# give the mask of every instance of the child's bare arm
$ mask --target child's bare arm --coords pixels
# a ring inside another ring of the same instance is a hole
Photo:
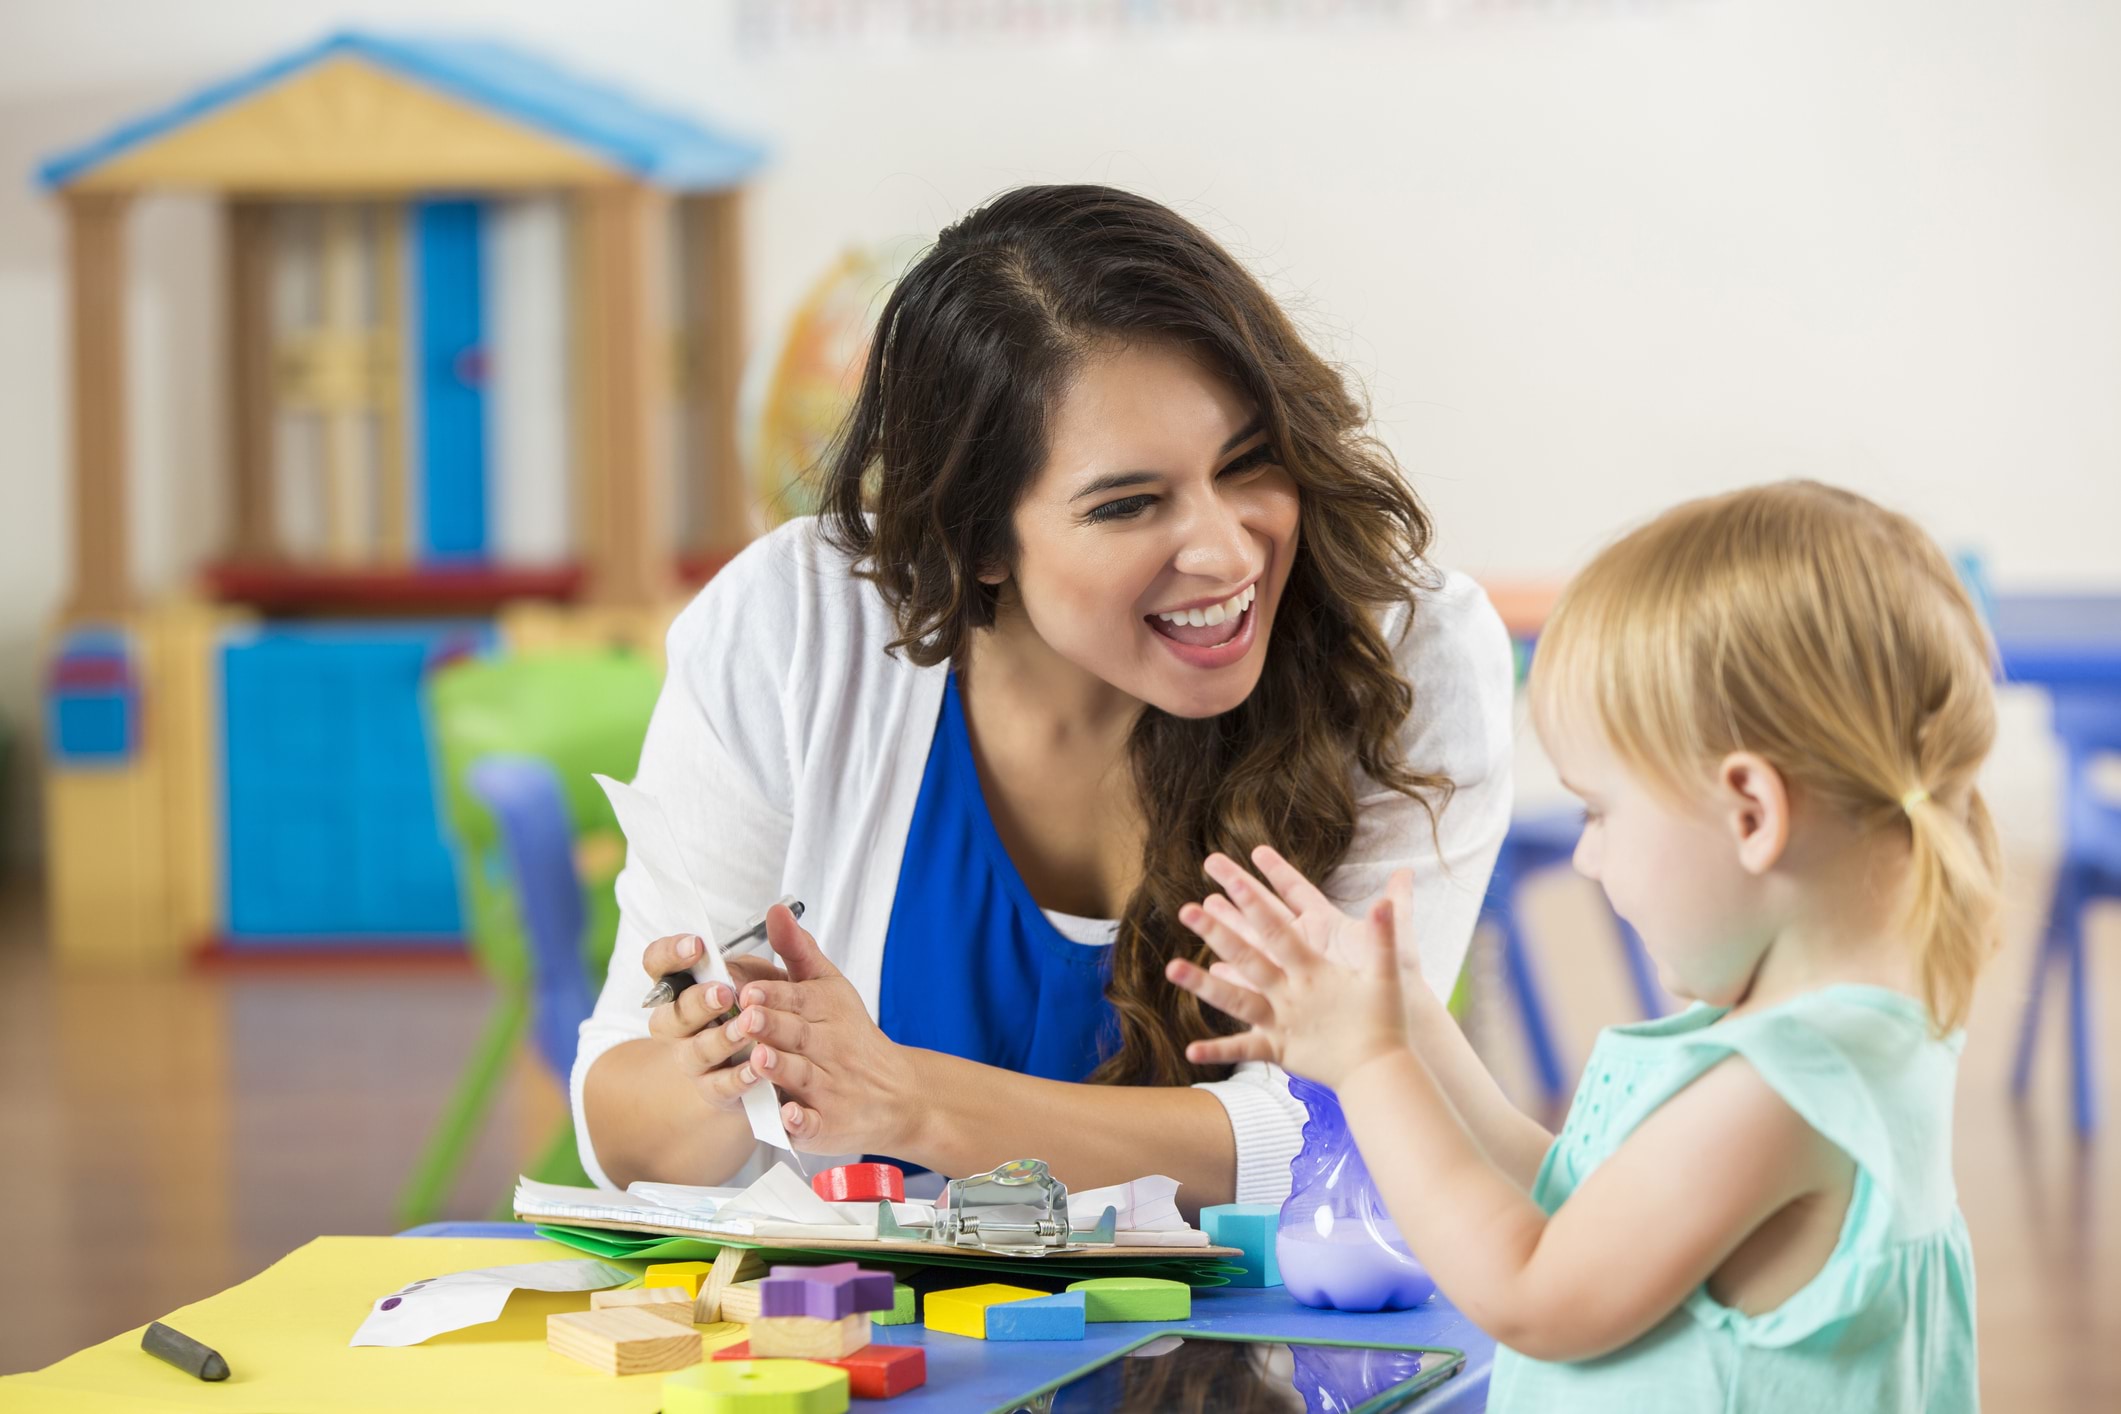
[[[1517,1143],[1503,1119],[1496,1139],[1482,1139],[1438,1075],[1408,1041],[1389,897],[1357,921],[1298,891],[1297,911],[1224,859],[1209,866],[1228,894],[1180,914],[1220,957],[1219,976],[1175,961],[1170,978],[1250,1025],[1250,1031],[1189,1047],[1194,1059],[1266,1058],[1335,1088],[1381,1194],[1410,1245],[1448,1295],[1480,1325],[1517,1350],[1547,1360],[1585,1359],[1627,1344],[1668,1315],[1766,1221],[1791,1203],[1846,1183],[1850,1161],[1813,1131],[1742,1061],[1720,1063],[1643,1122],[1550,1219],[1494,1151]],[[1467,1108],[1499,1118],[1470,1084]],[[1279,872],[1278,856],[1255,854],[1263,870]]]
[[[1481,1327],[1520,1353],[1551,1360],[1584,1360],[1629,1343],[1665,1318],[1767,1220],[1795,1200],[1833,1188],[1845,1175],[1849,1160],[1813,1130],[1742,1061],[1725,1061],[1652,1114],[1550,1218],[1478,1150],[1417,1056],[1404,1051],[1379,1057],[1348,1075],[1338,1089],[1354,1135],[1403,1234],[1451,1299]]]

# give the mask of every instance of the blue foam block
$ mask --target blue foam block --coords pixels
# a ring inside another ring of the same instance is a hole
[[[1282,1285],[1275,1251],[1279,1206],[1270,1204],[1225,1204],[1201,1209],[1200,1225],[1212,1244],[1238,1248],[1243,1252],[1244,1276],[1231,1278],[1230,1285],[1244,1287],[1270,1287]]]
[[[992,1305],[985,1310],[986,1336],[989,1341],[1079,1340],[1086,1337],[1086,1297],[1079,1291]]]

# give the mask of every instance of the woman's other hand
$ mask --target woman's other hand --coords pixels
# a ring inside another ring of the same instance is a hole
[[[726,1026],[731,1040],[753,1044],[744,1068],[772,1082],[782,1094],[782,1119],[792,1139],[805,1151],[823,1153],[898,1153],[911,1147],[911,1135],[925,1108],[913,1074],[912,1051],[889,1040],[878,1027],[853,986],[784,907],[774,907],[767,917],[768,942],[785,965],[785,976],[744,982],[738,989],[739,1015]]]

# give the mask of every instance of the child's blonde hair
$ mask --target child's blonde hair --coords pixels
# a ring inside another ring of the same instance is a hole
[[[1994,738],[1993,652],[1982,619],[1941,551],[1914,523],[1853,493],[1797,480],[1681,504],[1612,545],[1567,586],[1538,643],[1531,680],[1532,708],[1543,732],[1567,714],[1586,713],[1625,764],[1684,799],[1696,795],[1715,764],[1731,751],[1753,751],[1774,765],[1792,785],[1865,827],[1910,830],[1912,877],[1906,925],[1916,943],[1924,999],[1940,1033],[1963,1024],[1977,971],[1994,949],[2000,884],[1998,840],[1974,778]]]

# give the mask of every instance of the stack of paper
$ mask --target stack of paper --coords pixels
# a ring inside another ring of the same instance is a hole
[[[776,1165],[757,1181],[742,1189],[638,1182],[622,1193],[519,1179],[513,1208],[520,1217],[544,1222],[637,1225],[760,1241],[802,1239],[872,1242],[877,1240],[875,1203],[830,1203],[818,1197],[805,1180],[784,1165]],[[1086,1230],[1095,1226],[1107,1206],[1116,1209],[1118,1244],[1138,1246],[1206,1246],[1206,1235],[1186,1223],[1174,1204],[1178,1181],[1159,1174],[1126,1183],[1069,1195],[1070,1225]],[[933,1226],[934,1205],[923,1200],[892,1204],[893,1218],[905,1228],[920,1230]]]

